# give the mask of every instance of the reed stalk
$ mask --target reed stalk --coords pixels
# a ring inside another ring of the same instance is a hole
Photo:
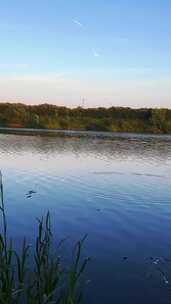
[[[8,229],[4,200],[4,195],[2,177],[1,171],[0,173],[0,208],[1,216],[0,247],[0,304],[78,304],[82,302],[81,276],[84,272],[89,259],[89,258],[82,259],[81,256],[83,245],[86,237],[76,243],[74,250],[74,255],[73,260],[70,266],[66,267],[62,264],[62,260],[57,251],[54,255],[52,242],[53,236],[50,220],[50,213],[48,212],[45,217],[38,219],[37,234],[34,247],[29,246],[26,239],[23,239],[20,252],[15,251],[15,241],[8,237]]]

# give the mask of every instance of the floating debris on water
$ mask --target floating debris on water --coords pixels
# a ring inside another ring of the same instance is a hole
[[[160,273],[162,277],[165,284],[169,284],[169,282],[167,278],[165,273],[164,272],[164,271],[159,268],[158,269],[158,270]]]
[[[128,258],[129,257],[125,256],[124,255],[123,260],[127,260]]]
[[[160,259],[157,259],[153,261],[153,264],[157,265],[160,261]]]
[[[30,195],[25,196],[28,198],[29,198],[33,197]]]
[[[161,178],[165,178],[165,176],[163,175],[153,174],[147,173],[135,172],[131,172],[129,173],[128,171],[128,174],[138,176],[152,177]],[[115,171],[94,171],[93,174],[98,175],[124,175],[124,173],[123,172]]]
[[[146,173],[144,173],[132,172],[131,175],[139,176],[152,177],[163,178],[166,176],[161,175]]]
[[[116,171],[96,171],[94,172],[93,173],[93,174],[98,175],[113,175],[114,174],[123,175],[124,173]]]
[[[169,285],[169,288],[171,288],[171,286],[169,282],[169,280],[167,276],[167,274],[168,268],[165,272],[166,265],[167,265],[166,263],[171,261],[170,259],[162,257],[150,257],[147,259],[151,260],[151,261],[150,265],[151,263],[152,268],[150,272],[149,274],[148,272],[148,276],[151,278],[153,275],[154,271],[159,273],[161,278],[164,283],[164,284]]]
[[[37,193],[37,192],[33,190],[29,190],[26,194],[26,198],[32,198],[32,195]]]

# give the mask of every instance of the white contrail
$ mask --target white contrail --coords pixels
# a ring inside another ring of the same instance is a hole
[[[100,55],[97,51],[93,49],[93,53],[94,57],[99,57]]]
[[[72,22],[78,26],[80,27],[84,27],[84,26],[81,22],[76,19],[72,19]],[[92,49],[93,55],[95,57],[100,57],[100,54],[94,49]]]
[[[73,22],[74,23],[78,26],[81,27],[83,27],[83,24],[77,20],[75,19],[72,20]]]

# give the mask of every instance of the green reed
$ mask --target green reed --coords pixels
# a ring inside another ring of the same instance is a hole
[[[54,255],[52,243],[52,233],[50,221],[50,216],[49,211],[45,217],[38,220],[38,227],[37,236],[35,242],[35,246],[30,246],[24,238],[22,243],[20,253],[16,252],[13,245],[13,240],[8,238],[7,223],[4,201],[2,177],[0,172],[0,198],[1,202],[0,206],[0,210],[2,218],[2,222],[0,234],[0,304],[77,304],[81,303],[82,299],[81,283],[80,279],[90,258],[82,259],[81,254],[84,241],[86,237],[76,243],[74,250],[73,262],[67,268],[62,265],[62,261],[57,252]]]

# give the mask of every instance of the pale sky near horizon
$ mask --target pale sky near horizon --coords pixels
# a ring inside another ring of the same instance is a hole
[[[34,104],[47,102],[59,105],[72,106],[84,105],[85,107],[98,106],[167,107],[171,108],[171,0],[145,0],[141,1],[133,0],[79,0],[60,0],[42,1],[0,0],[0,36],[1,40],[0,55],[0,101],[19,102]]]

